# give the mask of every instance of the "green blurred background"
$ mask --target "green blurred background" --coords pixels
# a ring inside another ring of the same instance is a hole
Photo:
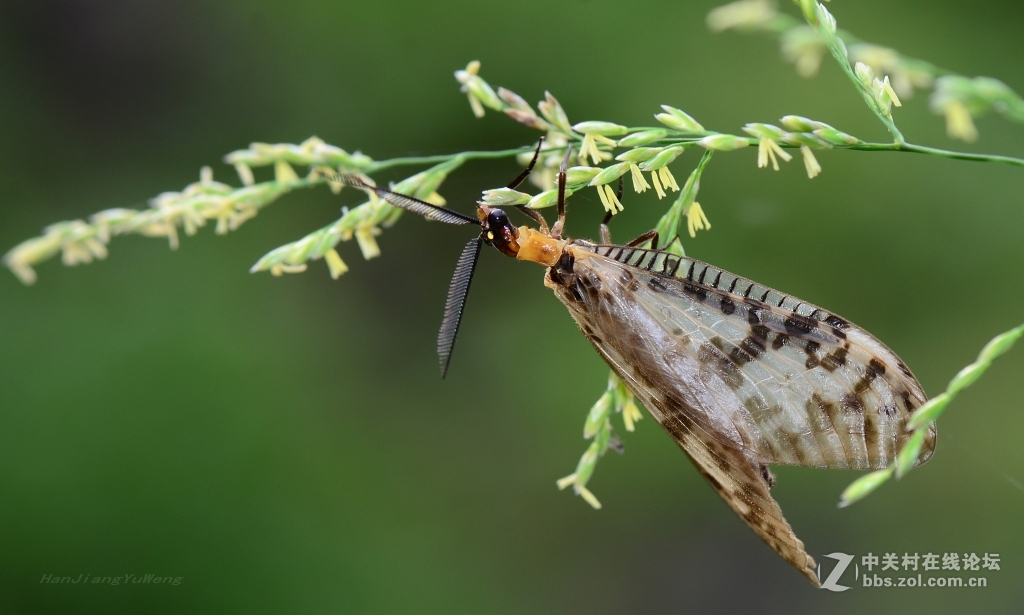
[[[604,459],[590,485],[605,506],[599,513],[553,484],[577,464],[584,414],[604,388],[607,369],[541,281],[542,270],[485,251],[448,379],[438,379],[434,343],[449,276],[467,233],[408,217],[381,238],[383,257],[364,263],[353,243],[341,246],[352,272],[333,282],[322,263],[283,279],[246,271],[262,254],[335,219],[356,196],[321,189],[290,194],[228,237],[205,229],[172,253],[163,239],[118,238],[107,261],[73,269],[47,262],[34,288],[0,274],[0,613],[467,613],[866,612],[1018,612],[1024,602],[1024,494],[999,475],[1024,476],[1024,349],[1016,349],[956,401],[942,421],[938,452],[929,464],[849,509],[836,509],[838,494],[858,474],[782,467],[775,494],[810,553],[999,552],[1002,562],[985,589],[854,589],[839,595],[814,589],[754,536],[724,505],[650,418],[624,437],[627,454]],[[212,164],[218,179],[237,182],[221,155],[255,141],[298,142],[312,135],[375,158],[521,146],[536,134],[495,113],[475,120],[451,73],[478,58],[485,78],[535,101],[549,88],[575,121],[598,119],[648,126],[660,102],[681,106],[710,128],[731,131],[792,112],[823,120],[871,141],[887,136],[832,62],[814,80],[799,79],[769,38],[708,33],[703,18],[714,3],[578,1],[495,3],[70,0],[47,2],[9,1],[0,5],[0,251],[53,222],[134,204],[197,179],[200,164]],[[933,396],[993,335],[1020,323],[1024,289],[1024,169],[904,155],[824,151],[821,176],[809,182],[798,159],[778,173],[757,169],[751,149],[717,156],[704,175],[700,200],[715,228],[686,243],[690,254],[832,309],[870,330],[901,354]],[[1024,92],[1024,6],[1020,2],[864,1],[831,3],[842,28],[968,75],[989,74]],[[468,213],[481,189],[505,184],[519,169],[503,161],[468,163],[442,187],[450,204]],[[895,114],[913,142],[956,148],[920,94]],[[181,585],[40,585],[44,575],[154,574],[185,577]],[[973,150],[1022,156],[1024,127],[989,117]],[[631,194],[613,231],[620,241],[653,226],[666,205]],[[592,237],[601,212],[596,195],[575,196],[571,233]],[[674,165],[683,178],[698,158],[691,152]]]

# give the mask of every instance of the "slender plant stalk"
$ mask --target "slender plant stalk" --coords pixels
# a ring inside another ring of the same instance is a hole
[[[431,165],[446,162],[458,158],[465,160],[484,160],[509,158],[533,151],[534,146],[525,146],[520,148],[490,151],[471,151],[449,154],[415,157],[399,157],[371,163],[362,170],[369,175],[386,169],[403,166]]]

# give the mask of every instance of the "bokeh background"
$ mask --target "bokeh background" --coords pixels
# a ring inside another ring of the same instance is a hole
[[[598,513],[553,483],[576,467],[585,413],[604,387],[607,370],[541,281],[542,270],[484,252],[448,380],[438,379],[434,343],[449,276],[467,232],[407,217],[380,239],[383,257],[364,263],[354,243],[341,246],[352,272],[332,282],[321,261],[304,274],[278,278],[246,271],[265,252],[326,224],[357,197],[320,190],[291,193],[228,237],[205,229],[172,253],[163,239],[128,237],[114,241],[108,261],[73,269],[47,262],[33,288],[0,271],[0,610],[4,613],[501,613],[834,612],[1017,612],[1024,601],[1024,492],[1002,476],[1024,477],[1024,349],[1017,348],[956,401],[942,420],[938,451],[929,464],[849,509],[836,509],[838,494],[857,473],[780,468],[775,495],[810,553],[999,552],[987,589],[853,589],[840,595],[816,590],[757,539],[712,492],[674,444],[649,418],[624,437],[627,454],[603,459],[590,485],[605,506]],[[161,191],[182,188],[208,163],[220,180],[238,181],[220,157],[253,141],[298,142],[312,135],[377,158],[526,145],[536,134],[495,113],[475,120],[451,73],[478,58],[485,78],[535,101],[549,88],[575,121],[598,119],[648,125],[661,102],[683,107],[708,127],[728,131],[793,112],[826,121],[868,140],[887,136],[832,62],[813,80],[800,79],[769,38],[708,33],[703,18],[714,3],[661,1],[379,2],[12,0],[0,4],[0,245],[4,251],[50,223],[117,206],[138,206]],[[1024,169],[898,154],[821,152],[822,175],[809,182],[798,159],[778,173],[756,169],[754,148],[716,157],[704,175],[700,199],[715,228],[686,243],[689,254],[835,310],[873,332],[901,355],[933,396],[993,335],[1020,323],[1024,296]],[[990,74],[1024,92],[1024,5],[1018,2],[833,1],[840,27],[965,74]],[[481,189],[504,184],[519,170],[511,161],[468,163],[442,187],[450,204],[468,212]],[[920,94],[895,114],[913,142],[956,148]],[[184,576],[181,586],[40,585],[43,574]],[[993,117],[980,120],[976,150],[1022,156],[1024,127]],[[629,197],[613,232],[623,240],[653,226],[665,206],[649,194]],[[574,197],[571,233],[593,237],[601,211],[596,195]],[[683,178],[698,158],[690,152],[674,165]]]

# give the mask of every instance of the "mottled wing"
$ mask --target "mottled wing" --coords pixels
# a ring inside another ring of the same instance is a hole
[[[770,495],[769,464],[793,464],[835,468],[870,468],[888,465],[906,438],[904,426],[911,411],[926,401],[922,389],[900,360],[878,340],[833,314],[700,262],[660,252],[614,246],[595,246],[578,242],[568,246],[546,280],[566,306],[587,337],[654,416],[676,440],[729,505],[763,540],[814,581],[813,564]],[[926,460],[934,446],[934,431],[927,437],[920,461]]]
[[[674,400],[654,395],[644,395],[638,392],[645,389],[641,380],[627,370],[616,370],[622,379],[647,408],[654,408],[664,416],[677,416],[675,420],[661,422],[719,495],[748,526],[767,544],[813,583],[820,584],[815,571],[816,564],[785,519],[779,505],[770,494],[773,478],[765,465],[750,457],[749,453],[728,440],[717,435],[712,427],[697,420],[688,421],[681,418],[691,414],[686,409],[672,406]],[[611,364],[610,355],[605,356]]]
[[[597,309],[613,310],[624,328],[643,327],[663,330],[669,335],[654,357],[634,357],[669,365],[666,355],[686,355],[700,360],[699,382],[716,381],[721,389],[696,403],[704,412],[715,411],[732,439],[755,452],[766,463],[844,469],[876,469],[890,466],[909,435],[905,428],[909,416],[927,399],[919,383],[899,357],[873,336],[836,315],[808,303],[695,260],[653,251],[613,246],[571,246],[583,271],[577,282],[580,294],[596,294],[599,302],[619,301]],[[926,461],[934,451],[935,431],[928,433],[918,463]],[[583,312],[590,311],[590,298],[584,298]]]

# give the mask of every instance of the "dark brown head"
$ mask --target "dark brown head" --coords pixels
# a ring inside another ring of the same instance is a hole
[[[518,255],[520,247],[517,241],[519,230],[512,224],[507,215],[502,209],[489,207],[480,203],[478,207],[478,217],[481,222],[481,236],[486,243],[493,246],[507,256],[514,257]]]

